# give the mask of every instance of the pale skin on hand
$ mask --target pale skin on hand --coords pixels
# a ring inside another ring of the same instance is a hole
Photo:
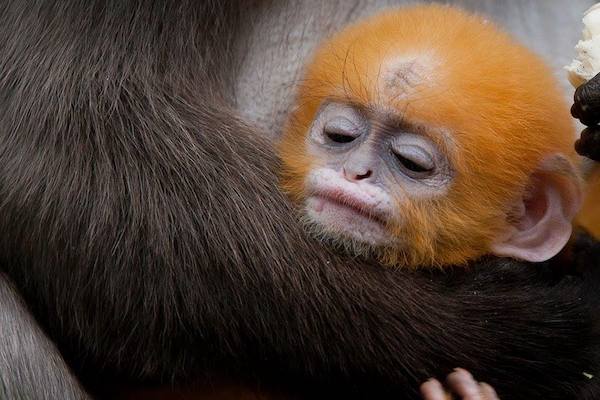
[[[494,389],[488,384],[476,381],[472,375],[467,371],[458,367],[452,373],[448,375],[446,382],[449,393],[437,379],[431,379],[421,385],[420,389],[423,400],[450,400],[454,398],[449,392],[455,394],[460,400],[500,400]]]

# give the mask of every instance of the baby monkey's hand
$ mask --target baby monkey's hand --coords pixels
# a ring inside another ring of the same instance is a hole
[[[450,393],[447,392],[439,381],[432,379],[422,384],[420,389],[424,400],[449,400],[453,399],[468,400],[499,400],[495,391],[489,384],[477,382],[469,372],[463,369],[458,368],[448,375],[446,382],[446,386]]]
[[[598,125],[600,122],[600,73],[590,80],[577,88],[574,97],[574,103],[571,109],[572,115],[588,127],[582,133],[580,138],[575,145],[576,150],[580,155],[585,156],[596,161],[600,161],[600,126]]]

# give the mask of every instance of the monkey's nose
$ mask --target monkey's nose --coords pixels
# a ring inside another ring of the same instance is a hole
[[[347,180],[352,181],[358,181],[367,179],[371,177],[373,173],[372,169],[368,169],[364,171],[349,171],[344,168],[344,175]]]
[[[361,174],[356,174],[355,176],[355,180],[361,180],[369,178],[372,174],[372,172],[373,171],[369,170],[365,172],[367,173]]]

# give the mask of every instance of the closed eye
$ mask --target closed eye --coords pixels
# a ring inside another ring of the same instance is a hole
[[[322,135],[332,144],[347,144],[352,142],[359,137],[363,131],[358,123],[345,116],[338,115],[327,121],[325,123],[322,129]],[[351,115],[350,117],[355,117]]]
[[[392,152],[397,162],[399,169],[406,175],[414,179],[422,179],[430,176],[435,172],[436,164],[432,154],[423,146],[408,144],[399,144],[397,143],[392,146]]]
[[[328,139],[336,143],[344,144],[345,143],[349,143],[355,140],[356,138],[355,136],[345,133],[334,131],[326,131],[324,132]]]
[[[396,158],[403,167],[410,171],[418,173],[425,173],[433,171],[433,166],[427,166],[419,163],[404,156],[399,154],[395,154]]]

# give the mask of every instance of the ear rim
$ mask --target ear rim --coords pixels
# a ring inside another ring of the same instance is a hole
[[[533,226],[523,229],[518,228],[518,223],[507,221],[509,226],[508,231],[498,236],[491,246],[491,252],[497,256],[509,257],[529,262],[544,262],[557,255],[570,240],[573,230],[573,222],[583,203],[583,187],[581,178],[578,170],[570,159],[561,153],[556,153],[545,158],[530,176],[529,183],[545,182],[541,192],[545,194],[546,210],[543,215]],[[525,199],[522,195],[515,207],[525,209]]]

